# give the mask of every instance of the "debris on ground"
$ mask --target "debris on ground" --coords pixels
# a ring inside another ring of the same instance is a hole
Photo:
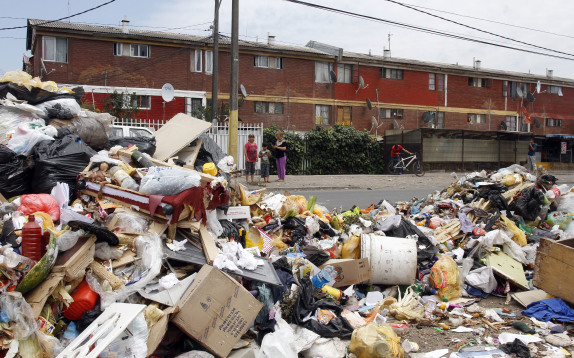
[[[0,79],[0,195],[1,230],[0,355],[8,357],[346,357],[528,357],[532,356],[563,357],[571,355],[574,314],[574,271],[574,190],[546,172],[529,173],[521,165],[469,174],[427,197],[393,204],[383,199],[364,209],[350,204],[347,210],[331,210],[318,204],[317,198],[248,189],[237,180],[232,159],[203,134],[211,124],[182,114],[175,116],[153,138],[109,138],[112,117],[80,108],[81,89],[59,88],[16,71]]]

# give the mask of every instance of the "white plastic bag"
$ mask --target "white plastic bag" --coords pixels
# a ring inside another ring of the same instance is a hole
[[[44,122],[41,120],[36,120],[29,123],[23,123],[18,126],[13,136],[8,142],[7,146],[16,153],[24,155],[30,155],[33,147],[40,141],[48,140],[53,141],[53,137],[45,133],[46,129],[51,135],[55,134],[52,130],[44,126]]]
[[[495,290],[497,286],[497,282],[494,276],[493,270],[491,266],[485,266],[472,271],[465,277],[465,281],[472,286],[478,288],[487,293],[490,293]]]
[[[142,193],[152,195],[175,195],[193,187],[200,186],[201,179],[200,175],[195,172],[172,167],[150,167],[146,176],[142,179],[139,191]]]

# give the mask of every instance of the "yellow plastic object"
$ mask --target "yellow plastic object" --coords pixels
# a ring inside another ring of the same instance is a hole
[[[262,192],[266,189],[262,189],[255,191],[248,191],[248,190],[244,185],[240,184],[239,185],[240,189],[241,201],[242,205],[247,206],[253,205],[254,204],[258,201],[259,201],[262,195]]]
[[[523,179],[523,177],[519,174],[510,174],[508,175],[507,175],[503,178],[502,183],[507,186],[511,186],[517,184],[522,183]]]
[[[501,215],[501,218],[503,222],[507,229],[513,233],[512,240],[516,242],[518,245],[522,246],[526,246],[527,244],[526,234],[512,221],[503,215]]]
[[[459,269],[455,261],[449,255],[442,255],[436,263],[432,267],[430,275],[430,282],[437,290],[438,295],[444,300],[451,300],[461,296]]]
[[[254,247],[258,247],[261,251],[263,247],[263,239],[262,239],[256,226],[252,226],[246,236],[246,248]]]
[[[217,172],[217,168],[213,162],[208,162],[203,165],[203,173],[208,174],[214,176],[216,176],[218,171]]]
[[[360,257],[360,237],[356,235],[353,235],[344,245],[343,243],[343,247],[341,251],[341,258],[346,259],[359,259]]]
[[[377,358],[382,357],[403,358],[405,355],[404,350],[400,344],[400,337],[393,331],[392,327],[385,324],[381,325],[370,323],[369,324],[354,330],[351,338],[351,342],[348,350],[359,358]]]

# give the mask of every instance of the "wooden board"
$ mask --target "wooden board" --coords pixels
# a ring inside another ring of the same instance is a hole
[[[214,239],[203,224],[201,226],[199,231],[204,253],[206,258],[206,260],[209,265],[213,264],[215,257],[218,253],[218,250]]]
[[[556,241],[546,238],[542,238],[537,251],[534,269],[533,284],[534,286],[543,290],[552,295],[574,304],[574,239],[569,239]]]
[[[182,113],[179,113],[172,118],[158,130],[154,134],[156,141],[156,150],[153,157],[160,161],[164,161],[173,156],[196,139],[213,125],[209,122],[201,120]]]

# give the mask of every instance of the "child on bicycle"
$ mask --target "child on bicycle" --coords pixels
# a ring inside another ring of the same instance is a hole
[[[391,159],[390,171],[394,174],[394,170],[396,165],[400,162],[400,152],[403,151],[411,155],[413,155],[414,154],[407,150],[399,144],[396,144],[392,146],[390,155]],[[399,173],[399,175],[402,175],[402,166],[400,166]]]

